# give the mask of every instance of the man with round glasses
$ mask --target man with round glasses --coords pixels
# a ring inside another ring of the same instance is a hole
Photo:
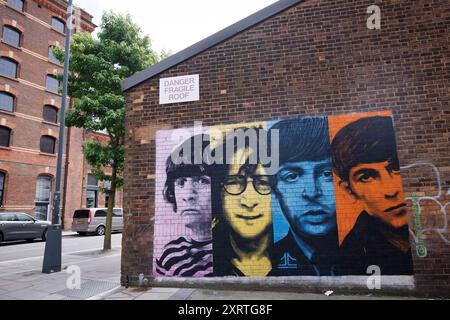
[[[214,270],[216,276],[266,276],[271,272],[272,266],[269,251],[272,244],[272,223],[270,178],[266,174],[266,170],[259,160],[258,147],[252,146],[247,139],[245,144],[239,149],[232,135],[225,137],[223,144],[216,148],[223,148],[223,154],[226,154],[223,165],[217,167],[218,178],[220,182],[220,189],[213,201],[215,220],[215,226],[213,230],[214,238]],[[234,145],[232,154],[227,154],[224,146]],[[244,133],[248,130],[265,130],[260,128],[243,128]],[[251,160],[256,160],[254,164]]]
[[[338,240],[334,191],[328,126],[327,117],[308,117],[306,118],[280,121],[271,127],[270,131],[279,130],[280,143],[279,147],[280,167],[277,175],[272,180],[275,195],[279,202],[282,211],[290,227],[287,235],[275,244],[274,251],[274,275],[287,276],[301,275],[324,276],[335,275],[338,255]],[[275,220],[274,225],[275,233],[278,227]]]
[[[245,192],[250,182],[252,182],[253,187],[258,193],[262,195],[266,195],[270,194],[271,190],[270,181],[270,176],[266,175],[254,175],[248,178],[243,175],[236,175],[232,176],[227,176],[224,180],[223,185],[226,191],[231,195],[238,196]]]

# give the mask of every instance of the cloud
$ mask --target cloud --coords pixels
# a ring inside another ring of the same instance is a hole
[[[192,1],[178,0],[155,0],[151,1],[133,0],[124,1],[114,0],[74,0],[75,4],[83,8],[94,16],[94,23],[100,24],[102,12],[112,10],[116,12],[131,14],[133,21],[141,26],[143,33],[150,36],[153,49],[157,51],[166,50],[175,53],[207,37],[261,9],[277,1],[275,0],[230,0],[226,1],[212,0],[196,0]]]

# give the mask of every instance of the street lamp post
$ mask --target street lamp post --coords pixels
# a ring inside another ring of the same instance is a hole
[[[62,229],[60,223],[60,211],[61,189],[62,166],[64,141],[65,121],[65,114],[67,99],[68,76],[69,68],[70,46],[72,26],[73,0],[68,0],[67,15],[65,52],[64,69],[63,84],[62,101],[60,113],[60,124],[58,150],[56,179],[53,203],[52,225],[48,228],[42,272],[46,273],[61,272],[62,240]]]

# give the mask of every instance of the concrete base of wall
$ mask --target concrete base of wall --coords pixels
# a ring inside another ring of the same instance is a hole
[[[142,286],[149,287],[195,288],[204,289],[238,290],[281,291],[290,291],[310,293],[323,293],[330,290],[343,294],[364,294],[405,295],[409,296],[417,294],[414,278],[413,276],[380,276],[381,289],[369,289],[368,285],[373,283],[368,276],[315,277],[285,277],[247,278],[231,277],[209,278],[146,278],[141,276],[141,280],[137,277],[128,277],[128,284],[133,287],[138,287]],[[122,284],[124,285],[126,281],[126,277],[122,277]]]

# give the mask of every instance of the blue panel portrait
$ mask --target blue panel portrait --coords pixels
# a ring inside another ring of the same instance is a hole
[[[274,231],[273,267],[272,276],[306,275],[327,276],[334,275],[337,262],[339,245],[338,240],[332,166],[328,125],[328,119],[324,117],[305,117],[305,118],[286,120],[270,123],[269,135],[277,129],[279,136],[279,171],[272,179],[273,191],[273,199],[272,204]]]

